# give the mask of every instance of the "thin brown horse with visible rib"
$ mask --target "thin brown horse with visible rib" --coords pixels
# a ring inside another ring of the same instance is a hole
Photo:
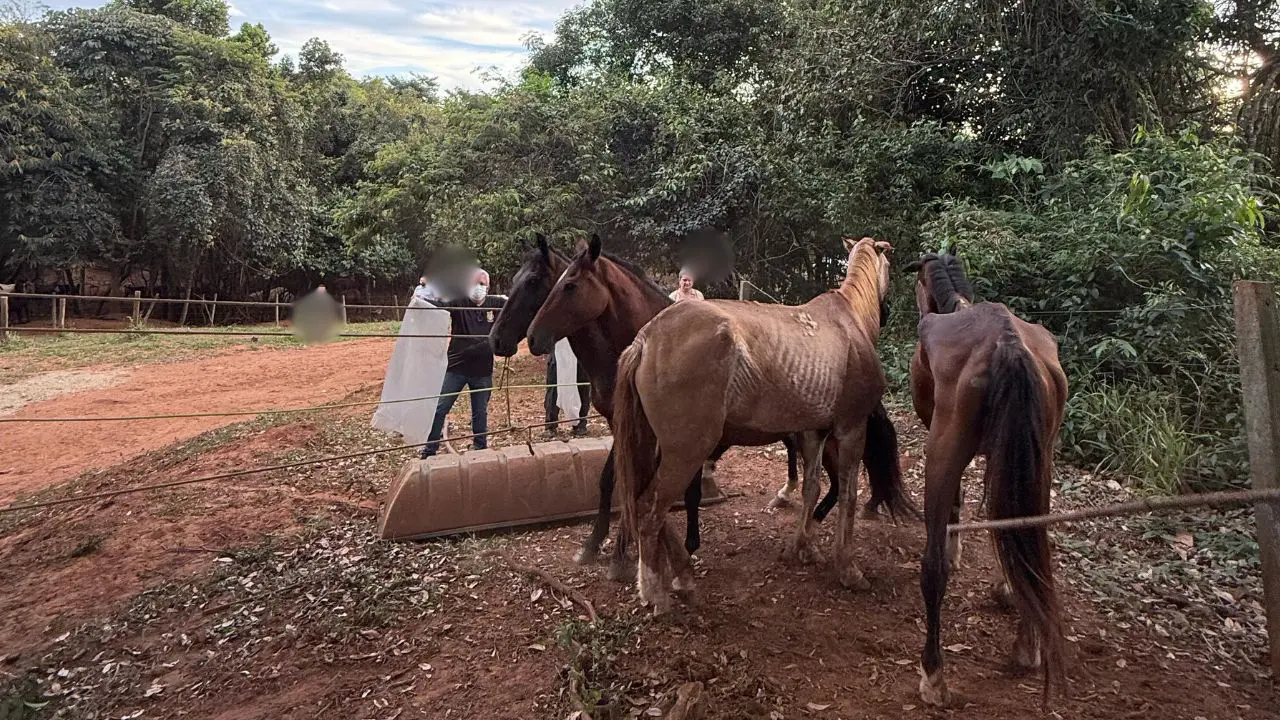
[[[960,560],[959,535],[948,537],[947,524],[959,521],[962,473],[976,454],[986,455],[985,501],[992,519],[1044,514],[1049,512],[1053,446],[1062,421],[1067,395],[1067,380],[1059,364],[1056,339],[1045,328],[1018,319],[1003,303],[973,303],[973,291],[956,256],[929,253],[907,267],[917,269],[916,299],[920,314],[918,346],[910,368],[915,412],[927,428],[925,510],[927,541],[922,566],[921,586],[927,613],[927,638],[922,656],[920,694],[925,703],[947,705],[950,697],[943,677],[940,614],[949,573]],[[998,584],[998,593],[1008,596],[1021,615],[1013,652],[1013,664],[1028,668],[1043,666],[1046,702],[1051,684],[1064,680],[1064,645],[1059,603],[1052,576],[1050,539],[1045,528],[994,531],[995,550],[1008,585]]]
[[[527,332],[530,349],[535,355],[549,353],[558,340],[567,336],[572,344],[585,333],[600,339],[581,350],[574,346],[580,361],[591,364],[586,368],[593,384],[593,402],[611,420],[612,394],[605,405],[596,399],[597,383],[613,391],[618,357],[629,346],[643,326],[673,303],[636,268],[604,252],[600,237],[593,235],[546,293],[532,322],[520,323]],[[919,516],[904,492],[898,460],[896,431],[882,403],[878,403],[869,419],[869,440],[878,450],[865,455],[871,494],[865,508],[866,517],[877,517],[881,506],[892,516]],[[600,481],[601,503],[593,531],[575,558],[580,562],[595,556],[608,533],[614,480],[614,450]],[[813,513],[814,519],[821,522],[837,502],[836,442],[828,442],[822,461],[832,481],[831,489]],[[783,435],[768,442],[783,442],[788,451],[788,480],[770,506],[785,505],[796,484],[796,457],[800,436]],[[627,563],[625,532],[617,537],[610,576],[623,577],[631,574]],[[691,553],[698,545],[697,513],[689,513],[685,548]],[[713,451],[700,472],[705,475],[730,445],[722,444]],[[695,507],[700,488],[697,475],[685,496],[686,507]],[[520,336],[507,332],[505,341],[494,346],[513,353]],[[522,292],[516,289],[501,316],[515,322],[520,315],[507,314]]]
[[[644,327],[620,359],[613,409],[618,483],[622,495],[624,524],[640,547],[640,598],[662,613],[669,605],[668,587],[684,596],[692,591],[693,580],[688,554],[675,542],[664,516],[679,496],[686,478],[718,444],[763,445],[789,433],[803,432],[805,506],[786,554],[802,561],[816,558],[811,542],[818,487],[818,458],[828,434],[838,441],[837,481],[839,491],[835,570],[845,587],[866,588],[868,584],[852,555],[852,535],[858,471],[866,443],[868,419],[882,397],[887,383],[876,352],[881,306],[888,289],[888,258],[877,251],[888,246],[868,239],[844,242],[850,253],[846,279],[838,290],[828,292],[801,306],[764,305],[737,301],[684,302],[665,311]],[[882,446],[865,449],[883,453]]]

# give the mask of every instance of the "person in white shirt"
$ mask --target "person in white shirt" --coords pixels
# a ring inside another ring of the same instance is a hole
[[[693,287],[693,279],[692,275],[688,270],[682,269],[679,276],[679,287],[669,295],[670,299],[674,302],[678,302],[688,300],[703,300],[704,296],[701,292]]]

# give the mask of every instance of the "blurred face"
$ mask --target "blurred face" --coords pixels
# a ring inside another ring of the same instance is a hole
[[[692,289],[693,285],[693,279],[688,275],[681,275],[680,278],[680,286],[679,284],[681,290],[687,292]]]

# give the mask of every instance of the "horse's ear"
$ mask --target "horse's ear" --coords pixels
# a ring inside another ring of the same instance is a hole
[[[848,237],[841,237],[843,246],[846,251],[851,252],[853,248],[856,243],[852,238]]]
[[[550,261],[550,249],[546,238],[542,233],[537,233],[535,237],[536,245],[544,260],[549,263]]]
[[[957,254],[958,244],[953,243],[948,247],[947,253],[952,256],[956,256]]]
[[[918,272],[923,263],[923,258],[917,258],[902,267],[903,272],[912,273]]]
[[[602,242],[598,234],[593,233],[588,247],[591,260],[596,260],[600,257],[602,250]]]

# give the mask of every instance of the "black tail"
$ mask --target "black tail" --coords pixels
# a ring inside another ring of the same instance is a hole
[[[882,505],[894,519],[904,516],[918,520],[922,514],[906,494],[902,479],[896,430],[882,400],[868,418],[866,441],[863,462],[868,474],[871,493],[866,507],[869,512],[877,512]]]
[[[1019,339],[1000,340],[990,358],[989,384],[984,399],[984,443],[987,451],[986,486],[988,508],[995,519],[1045,514],[1049,513],[1053,438],[1049,436],[1047,395],[1034,361]],[[1046,528],[994,531],[996,554],[1006,574],[1020,612],[1039,634],[1044,674],[1046,703],[1053,684],[1065,687],[1064,655],[1065,651],[1060,605],[1052,575],[1050,539]]]

